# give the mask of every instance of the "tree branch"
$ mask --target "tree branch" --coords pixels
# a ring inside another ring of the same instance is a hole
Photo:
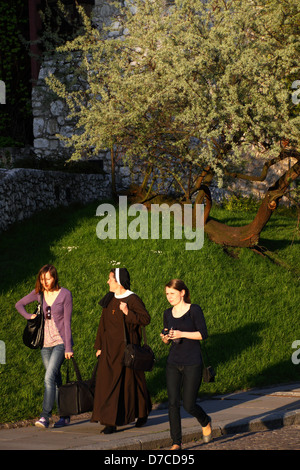
[[[225,175],[234,178],[251,181],[261,182],[265,180],[267,176],[269,170],[271,166],[272,166],[280,161],[281,161],[288,157],[288,155],[285,155],[285,151],[284,151],[279,154],[279,156],[272,159],[266,162],[264,165],[260,176],[250,175],[246,175],[241,173],[233,172],[229,172],[225,167],[224,171]]]

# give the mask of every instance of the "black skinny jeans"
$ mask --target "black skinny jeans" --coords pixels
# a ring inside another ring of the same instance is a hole
[[[208,425],[210,421],[209,417],[201,407],[196,404],[197,396],[200,386],[202,378],[202,365],[188,365],[182,366],[171,364],[167,364],[166,371],[167,386],[169,405],[169,412],[170,432],[173,444],[181,445],[182,440],[181,421],[180,410],[181,388],[182,390],[183,407],[189,414],[196,418],[202,427],[204,427]]]

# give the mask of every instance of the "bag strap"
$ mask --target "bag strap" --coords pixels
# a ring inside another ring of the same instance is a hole
[[[146,345],[147,345],[146,330],[147,329],[143,326],[141,326],[141,328],[143,335],[143,344]]]
[[[203,366],[204,367],[205,367],[205,363],[202,351],[202,346],[205,353],[205,354],[208,360],[210,363],[207,351],[204,345],[205,339],[203,340],[199,340],[200,346],[200,352],[202,360]],[[192,312],[191,315],[190,315],[194,324],[195,329],[196,331],[196,328],[194,318]]]
[[[97,371],[99,361],[99,357],[101,356],[98,356],[96,363],[93,370],[92,377],[91,376],[92,381],[94,381],[96,377]]]
[[[208,361],[210,363],[209,355],[208,354],[207,349],[204,345],[205,340],[202,340],[200,344],[201,353],[203,362],[204,365],[204,361],[202,351],[202,347],[203,345],[203,350]]]
[[[76,361],[72,355],[72,360],[76,375],[78,381],[82,381],[81,373],[80,372],[77,364]],[[91,379],[94,381],[95,380],[97,371],[98,365],[99,360],[98,359],[94,367]],[[70,382],[69,371],[69,360],[67,360],[67,366],[66,379],[66,383],[68,383]]]
[[[40,298],[38,304],[39,310],[39,314],[40,312],[43,316],[43,293],[41,290],[39,293]]]
[[[204,370],[205,366],[206,368],[204,358],[202,352],[202,347],[200,343],[200,352],[202,360],[203,368]]]
[[[75,372],[76,373],[77,381],[82,381],[82,378],[80,373],[79,368],[73,355],[72,357],[71,357]],[[67,362],[67,383],[69,383],[69,359]]]
[[[143,344],[146,345],[147,345],[146,332],[146,328],[143,326],[139,327],[141,328],[143,337]],[[126,332],[125,319],[124,315],[123,314],[123,318],[124,334],[124,340],[126,346],[128,344]]]
[[[124,337],[124,342],[126,346],[128,344],[126,332],[125,319],[123,314],[123,321]]]

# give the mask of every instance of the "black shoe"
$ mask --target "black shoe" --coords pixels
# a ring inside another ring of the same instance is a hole
[[[100,433],[107,434],[111,434],[115,432],[116,432],[116,426],[107,426],[103,428],[100,432]]]
[[[144,418],[138,418],[135,424],[135,427],[140,428],[138,427],[142,427],[145,423],[146,425],[147,419],[147,417],[142,417]]]

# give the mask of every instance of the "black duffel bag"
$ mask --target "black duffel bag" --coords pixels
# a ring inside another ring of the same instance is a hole
[[[59,393],[58,397],[59,403],[59,411],[61,416],[77,415],[83,413],[89,412],[93,410],[95,382],[98,361],[95,367],[91,379],[83,381],[77,364],[73,356],[72,360],[76,375],[77,381],[69,381],[69,367],[67,367],[67,383],[59,387]]]

